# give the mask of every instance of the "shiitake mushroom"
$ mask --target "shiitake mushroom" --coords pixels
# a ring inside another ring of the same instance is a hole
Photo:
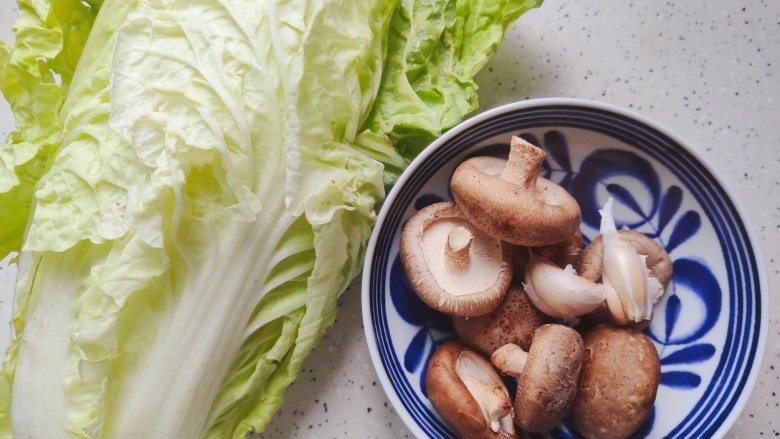
[[[439,347],[429,362],[425,377],[430,401],[436,410],[461,438],[517,438],[512,423],[525,431],[540,432],[553,429],[569,414],[578,431],[589,439],[618,439],[628,437],[640,427],[652,410],[660,378],[660,364],[655,347],[648,337],[630,326],[602,324],[588,330],[584,338],[572,328],[549,323],[552,319],[539,310],[517,284],[498,303],[493,294],[490,305],[480,306],[480,312],[455,312],[441,307],[450,297],[423,300],[434,308],[454,316],[454,326],[460,339],[448,341]],[[579,207],[562,188],[537,176],[545,153],[519,138],[512,138],[509,160],[487,157],[472,158],[461,164],[453,175],[451,189],[457,204],[444,203],[432,209],[458,210],[457,221],[465,221],[469,226],[451,225],[436,258],[451,258],[450,266],[454,267],[470,257],[470,246],[475,233],[483,233],[504,243],[532,247],[543,254],[549,252],[569,264],[598,260],[600,242],[598,238],[578,256],[583,240],[578,232],[580,217]],[[620,231],[635,247],[646,246],[652,254],[647,262],[658,267],[649,269],[664,287],[669,280],[665,267],[672,265],[666,252],[656,252],[658,244],[638,233]],[[488,356],[503,374],[520,378],[512,405],[507,402],[511,397],[494,367],[486,360]],[[597,268],[576,265],[584,276],[594,281],[601,275]],[[420,271],[420,262],[401,255],[407,272]],[[432,219],[409,221],[427,227],[441,215],[437,212]],[[499,258],[503,269],[508,261],[503,255]],[[526,207],[517,210],[517,202]]]
[[[607,324],[600,324],[589,331],[583,336],[586,354],[582,367],[577,393],[571,411],[572,419],[576,429],[588,439],[620,439],[628,437],[642,426],[651,414],[660,380],[660,362],[656,348],[647,335],[629,327]]]

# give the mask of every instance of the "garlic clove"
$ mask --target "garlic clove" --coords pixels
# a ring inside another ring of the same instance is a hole
[[[586,314],[598,308],[606,300],[603,286],[577,275],[573,267],[569,265],[563,269],[541,256],[531,254],[526,269],[523,285],[530,299],[539,310],[550,316],[560,318],[571,318]]]
[[[621,325],[629,324],[629,321],[625,312],[621,301],[612,285],[608,283],[604,283],[605,297],[605,302],[614,322]]]
[[[657,294],[648,289],[648,273],[645,256],[638,254],[635,248],[625,241],[617,231],[612,210],[613,206],[613,200],[610,196],[601,212],[602,217],[600,230],[603,240],[603,271],[602,278],[606,291],[607,305],[618,323],[624,323],[630,321],[637,322],[650,319],[652,314],[652,296]],[[624,317],[619,320],[617,316]],[[617,309],[622,307],[622,312]]]

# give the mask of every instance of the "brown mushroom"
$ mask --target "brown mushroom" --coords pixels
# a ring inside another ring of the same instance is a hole
[[[544,314],[535,307],[521,286],[511,286],[508,293],[498,308],[486,315],[469,318],[453,317],[453,326],[461,341],[486,356],[490,356],[496,349],[508,343],[513,343],[525,350],[529,349],[536,329],[541,325],[552,322],[551,318]]]
[[[665,288],[671,280],[673,271],[671,258],[663,247],[655,240],[640,232],[626,229],[617,230],[622,239],[636,249],[639,254],[646,256],[646,262],[650,277],[655,278]],[[595,282],[601,281],[602,272],[603,246],[602,237],[598,234],[581,252],[574,265],[578,274]]]
[[[512,420],[512,405],[509,393],[495,369],[487,360],[458,341],[450,340],[439,346],[429,361],[425,376],[427,393],[432,406],[460,438],[504,439],[517,437]]]
[[[455,204],[450,202],[438,202],[423,208],[410,218],[403,228],[400,243],[400,260],[416,293],[427,305],[448,315],[468,317],[481,315],[491,312],[500,304],[507,292],[513,274],[511,246],[474,228]]]
[[[638,331],[642,331],[650,325],[652,319],[646,319],[635,322],[631,321],[621,321],[617,322],[605,303],[603,305],[592,312],[581,316],[576,326],[581,333],[584,333],[596,326],[602,324],[618,324]]]
[[[584,240],[581,231],[578,229],[572,236],[561,242],[545,246],[532,248],[534,252],[545,257],[560,267],[565,267],[568,265],[575,265],[584,247]]]
[[[513,244],[525,246],[542,246],[561,242],[572,236],[579,227],[581,216],[579,205],[567,191],[553,182],[538,176],[546,154],[542,150],[518,137],[512,137],[508,160],[484,156],[471,158],[460,164],[453,174],[450,185],[454,199],[466,216],[478,229]]]
[[[650,415],[655,400],[660,378],[660,364],[657,351],[651,340],[643,333],[626,327],[611,325],[600,325],[587,332],[584,339],[586,353],[576,398],[572,407],[572,418],[576,429],[588,439],[619,439],[628,437],[640,427]]]
[[[546,324],[537,329],[529,351],[526,355],[518,346],[508,345],[499,349],[491,356],[491,360],[503,373],[518,377],[519,382],[514,402],[515,417],[514,421],[517,426],[526,431],[533,432],[547,431],[557,426],[567,414],[576,393],[577,385],[584,354],[583,340],[578,332],[566,326],[557,324]]]

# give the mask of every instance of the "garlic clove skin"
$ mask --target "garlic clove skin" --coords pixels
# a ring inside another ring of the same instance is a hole
[[[531,253],[526,269],[523,286],[530,299],[539,310],[552,317],[569,319],[583,315],[593,311],[599,307],[605,301],[605,294],[603,286],[577,275],[573,267],[569,265],[565,268],[561,268],[551,262],[547,258]]]
[[[602,217],[600,231],[603,241],[603,272],[602,276],[608,307],[617,323],[637,322],[650,319],[652,315],[652,296],[659,297],[657,287],[652,292],[648,287],[649,278],[646,261],[646,256],[638,254],[635,248],[625,241],[617,231],[613,214],[613,200],[610,196],[600,213]]]
[[[663,295],[665,291],[663,284],[656,278],[648,275],[647,282],[647,287],[649,296],[653,305],[657,303]]]

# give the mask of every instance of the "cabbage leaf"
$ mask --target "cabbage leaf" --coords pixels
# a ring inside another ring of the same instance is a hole
[[[338,297],[361,269],[369,234],[386,189],[423,146],[477,107],[473,76],[499,44],[508,25],[539,1],[343,0],[314,1],[180,0],[111,0],[90,3],[40,0],[22,9],[14,47],[2,46],[2,89],[16,115],[17,129],[0,152],[0,199],[14,201],[0,204],[0,255],[20,251],[13,339],[0,375],[0,437],[153,438],[187,437],[242,438],[248,430],[262,430],[282,401],[284,390],[297,377],[304,359],[336,318]]]
[[[15,116],[16,130],[10,135],[7,143],[0,146],[0,244],[0,259],[20,249],[31,205],[34,186],[46,169],[48,161],[62,137],[60,110],[95,17],[95,11],[77,0],[60,0],[56,2],[41,2],[29,0],[19,0],[19,16],[14,26],[17,42],[12,48],[0,42],[0,90],[10,104]]]

